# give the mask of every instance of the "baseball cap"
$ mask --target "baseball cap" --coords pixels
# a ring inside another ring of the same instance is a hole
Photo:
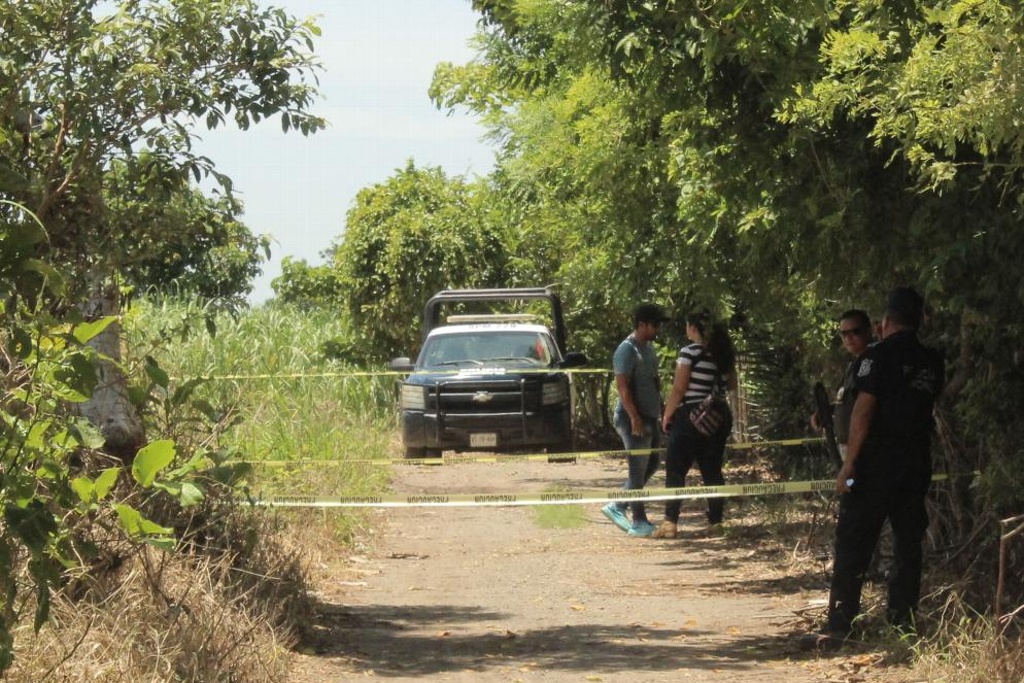
[[[897,314],[904,324],[917,328],[922,323],[924,301],[923,296],[911,287],[900,286],[893,289],[889,294],[886,306],[887,312]]]
[[[634,323],[638,324],[642,322],[657,323],[659,324],[670,320],[661,306],[651,303],[645,303],[636,307],[634,314]]]

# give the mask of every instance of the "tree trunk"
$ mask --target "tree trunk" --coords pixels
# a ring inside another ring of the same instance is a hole
[[[113,322],[87,344],[104,357],[97,366],[98,382],[91,398],[81,406],[82,415],[88,419],[99,429],[105,440],[105,450],[128,464],[145,442],[145,430],[136,408],[129,400],[127,380],[120,366],[121,356],[121,328],[119,322]],[[84,307],[85,317],[90,320],[120,313],[120,300],[116,285],[97,284],[90,288],[90,299]]]

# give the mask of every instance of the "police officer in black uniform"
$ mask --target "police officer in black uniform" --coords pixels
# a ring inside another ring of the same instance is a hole
[[[826,631],[807,637],[804,645],[824,650],[840,647],[860,610],[861,587],[883,524],[888,518],[894,533],[894,564],[889,580],[887,618],[895,627],[911,627],[920,592],[922,561],[922,542],[928,522],[925,500],[932,474],[930,447],[934,406],[945,382],[942,356],[921,344],[916,334],[923,317],[923,297],[910,287],[899,287],[890,292],[881,330],[883,340],[867,349],[857,371],[856,384],[858,395],[854,405],[845,462],[836,478],[841,497]]]
[[[866,311],[859,309],[852,309],[843,313],[840,318],[838,331],[843,347],[853,357],[848,365],[841,385],[837,392],[835,402],[831,405],[835,436],[841,457],[845,459],[852,410],[856,397],[856,375],[863,355],[872,341],[872,330],[870,318]],[[810,415],[810,422],[813,429],[820,432],[822,429],[817,412]]]

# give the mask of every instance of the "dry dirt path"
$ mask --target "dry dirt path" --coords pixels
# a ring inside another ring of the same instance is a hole
[[[699,504],[686,504],[680,540],[631,539],[601,516],[598,505],[586,505],[584,526],[569,529],[545,528],[537,524],[537,510],[531,507],[403,508],[379,510],[370,516],[376,527],[362,553],[347,559],[319,589],[324,602],[316,635],[296,656],[290,683],[307,683],[373,677],[394,681],[557,682],[779,681],[866,680],[856,673],[871,662],[802,653],[794,644],[793,632],[804,625],[795,614],[824,595],[824,571],[797,568],[786,552],[766,550],[761,540],[741,529],[749,520],[728,521],[724,537],[708,537]],[[623,481],[624,465],[614,460],[555,464],[532,462],[395,468],[394,491],[405,493],[449,493],[538,492],[552,487],[615,488]],[[660,504],[654,503],[651,518],[660,519]]]

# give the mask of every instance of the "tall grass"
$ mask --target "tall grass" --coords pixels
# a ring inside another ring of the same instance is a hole
[[[387,375],[366,376],[367,369],[325,359],[324,345],[351,337],[346,321],[331,311],[305,312],[286,307],[263,306],[236,316],[216,312],[192,302],[168,298],[135,301],[125,318],[129,347],[149,353],[172,378],[171,391],[193,379],[204,378],[192,396],[207,403],[229,423],[238,423],[224,434],[222,446],[249,462],[279,461],[274,467],[258,466],[251,486],[255,492],[364,495],[379,492],[387,482],[389,468],[367,462],[392,458],[398,453],[395,438],[395,377]],[[281,468],[280,460],[294,464]]]
[[[51,679],[103,683],[126,680],[165,681],[250,681],[254,683],[280,683],[287,678],[287,652],[305,633],[313,606],[308,579],[332,559],[344,554],[352,532],[365,518],[363,511],[266,510],[219,505],[213,497],[185,511],[156,496],[147,512],[171,510],[156,519],[180,532],[179,552],[163,553],[121,541],[110,541],[87,570],[77,573],[52,600],[50,621],[38,632],[19,633],[17,659],[4,680],[21,683]],[[153,383],[134,396],[145,398],[148,438],[174,438],[186,458],[198,450],[253,462],[285,461],[288,466],[256,466],[248,484],[252,492],[371,495],[386,487],[391,468],[365,462],[387,460],[397,454],[394,411],[395,377],[362,375],[366,370],[327,360],[321,350],[328,341],[347,341],[351,334],[344,321],[328,313],[308,313],[266,306],[235,317],[174,298],[137,301],[124,315],[125,359],[132,382]],[[174,399],[175,394],[192,387],[192,406]],[[95,536],[107,539],[109,527],[97,521]],[[217,333],[206,330],[208,319]]]

